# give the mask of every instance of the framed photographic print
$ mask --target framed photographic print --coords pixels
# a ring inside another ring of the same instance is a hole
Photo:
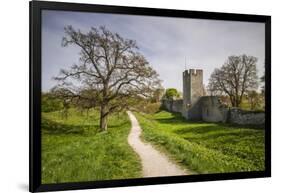
[[[271,22],[271,16],[146,8],[34,1],[30,1],[30,192],[129,186],[248,178],[271,177]]]

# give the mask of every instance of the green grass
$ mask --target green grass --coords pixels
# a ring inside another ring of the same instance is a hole
[[[128,117],[125,113],[111,116],[109,120],[108,132],[97,132],[99,120],[97,111],[91,111],[88,118],[71,108],[68,119],[62,119],[60,112],[42,113],[42,184],[89,181],[134,178],[141,176],[141,165],[139,159],[127,142],[127,137],[131,126]]]
[[[151,142],[179,162],[182,166],[192,170],[198,173],[214,173],[251,171],[260,171],[264,170],[264,130],[261,128],[253,128],[216,123],[193,122],[189,122],[182,118],[180,114],[174,114],[163,111],[151,115],[136,113],[138,119],[143,130],[143,136],[144,140]]]

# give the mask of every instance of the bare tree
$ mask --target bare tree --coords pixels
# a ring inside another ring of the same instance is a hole
[[[59,90],[63,88],[69,96],[82,99],[87,97],[81,93],[84,90],[96,90],[96,95],[90,100],[95,100],[95,104],[99,105],[100,111],[100,126],[101,130],[107,130],[107,119],[109,114],[115,111],[120,111],[128,106],[127,98],[141,95],[144,96],[150,96],[153,90],[154,90],[159,86],[160,82],[158,75],[155,70],[154,71],[143,55],[138,52],[138,48],[135,41],[122,38],[119,34],[111,32],[104,27],[94,28],[93,26],[88,33],[84,33],[79,30],[75,30],[72,26],[67,26],[65,29],[65,36],[62,41],[62,46],[66,47],[70,45],[74,45],[80,48],[79,59],[79,64],[75,64],[69,69],[62,69],[59,76],[54,78],[60,83],[55,88]]]
[[[228,59],[222,67],[218,69],[218,68],[215,69],[210,78],[208,87],[209,91],[212,95],[228,95],[230,99],[231,103],[233,107],[239,107],[242,101],[243,97],[246,92],[250,90],[254,90],[258,88],[258,80],[256,64],[257,62],[257,58],[252,56],[242,55],[240,56],[229,56]]]
[[[150,102],[155,103],[159,103],[160,102],[162,97],[164,94],[165,89],[161,87],[160,87],[154,91],[150,100]]]

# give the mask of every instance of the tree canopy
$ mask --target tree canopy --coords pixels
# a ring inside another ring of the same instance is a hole
[[[176,90],[178,89],[173,88],[170,88],[166,89],[164,96],[165,99],[172,100],[180,97],[180,93]]]

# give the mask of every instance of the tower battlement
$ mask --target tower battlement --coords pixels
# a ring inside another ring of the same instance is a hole
[[[198,75],[201,76],[199,75],[203,76],[203,70],[201,69],[188,69],[190,70],[186,70],[182,73],[185,75],[196,75],[194,76]]]

